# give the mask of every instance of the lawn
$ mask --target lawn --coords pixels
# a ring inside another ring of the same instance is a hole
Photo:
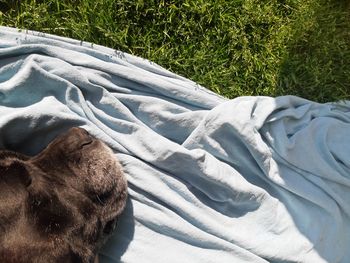
[[[74,38],[99,44],[140,56],[153,61],[172,71],[195,81],[219,94],[231,98],[244,95],[262,95],[275,96],[291,94],[321,102],[350,99],[350,5],[348,0],[201,0],[194,1],[186,0],[167,1],[141,0],[55,0],[43,1],[27,0],[0,1],[0,25],[30,29]]]

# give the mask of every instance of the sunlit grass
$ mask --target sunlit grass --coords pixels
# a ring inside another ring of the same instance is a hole
[[[74,38],[99,44],[124,51],[149,59],[214,91],[230,98],[243,95],[265,95],[274,96],[292,94],[322,102],[350,98],[350,10],[347,1],[333,0],[215,0],[138,1],[124,0],[119,1],[109,0],[43,1],[25,0],[23,1],[0,1],[0,24],[8,26],[31,29]]]

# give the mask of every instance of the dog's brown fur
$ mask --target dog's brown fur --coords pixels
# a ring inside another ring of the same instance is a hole
[[[9,151],[0,151],[0,263],[48,263],[75,262],[93,263],[99,249],[109,235],[114,229],[118,218],[126,203],[127,191],[127,185],[120,166],[109,148],[104,144],[87,133],[83,128],[72,128],[66,133],[56,138],[48,147],[35,157],[30,158],[21,154]]]

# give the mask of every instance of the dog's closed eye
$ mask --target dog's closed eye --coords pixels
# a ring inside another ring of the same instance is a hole
[[[78,143],[76,142],[75,141],[74,145],[68,145],[70,146],[66,147],[65,152],[66,154],[70,154],[74,153],[79,152],[85,148],[83,147],[85,147],[93,143],[93,139],[89,138],[85,138],[87,139],[83,141]]]
[[[92,138],[91,140],[86,141],[81,144],[79,148],[81,149],[88,145],[89,145],[93,142]]]

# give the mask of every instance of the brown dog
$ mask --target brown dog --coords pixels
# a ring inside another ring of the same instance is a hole
[[[82,128],[72,128],[66,133],[58,137],[52,142],[40,154],[31,158],[11,151],[0,151],[0,263],[53,263],[74,262],[90,263],[97,259],[97,252],[106,239],[116,226],[117,220],[125,205],[127,196],[127,184],[122,172],[120,165],[109,148],[105,144],[93,137]]]

